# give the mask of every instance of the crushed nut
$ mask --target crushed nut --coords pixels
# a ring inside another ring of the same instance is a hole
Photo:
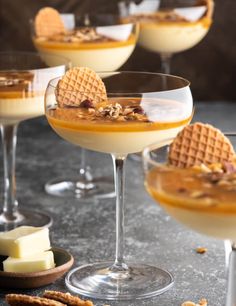
[[[140,106],[134,105],[136,106],[128,106],[122,107],[121,103],[117,103],[113,104],[109,104],[104,106],[100,106],[97,110],[96,112],[96,116],[103,117],[105,117],[119,121],[128,121],[132,120],[139,121],[147,122],[149,121],[143,110]]]
[[[212,172],[221,173],[223,172],[223,165],[220,163],[215,163],[213,164],[212,164],[208,166],[209,168]]]
[[[209,196],[206,192],[195,190],[197,191],[193,191],[190,195],[191,198],[205,198]]]
[[[196,252],[199,254],[203,254],[207,252],[209,250],[207,248],[203,247],[198,247],[197,249],[196,247]]]

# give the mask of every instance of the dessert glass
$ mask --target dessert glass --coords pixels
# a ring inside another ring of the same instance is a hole
[[[170,73],[170,63],[173,54],[187,50],[193,47],[201,41],[205,37],[209,30],[212,23],[213,7],[213,0],[172,0],[168,1],[152,0],[145,0],[137,4],[133,1],[123,2],[120,3],[120,9],[121,13],[124,17],[124,22],[140,22],[140,32],[138,41],[139,45],[150,51],[158,53],[161,58],[161,71],[165,73]]]
[[[114,71],[118,69],[125,63],[132,53],[136,44],[138,33],[137,25],[133,23],[127,24],[121,24],[118,15],[95,15],[75,16],[72,14],[63,14],[64,22],[68,32],[66,36],[60,36],[52,38],[48,41],[39,37],[34,36],[33,41],[39,53],[44,52],[61,55],[65,56],[71,60],[73,66],[88,67],[96,71]],[[63,197],[69,197],[83,199],[90,199],[91,197],[100,198],[109,198],[115,196],[113,180],[110,177],[94,176],[88,163],[86,156],[86,149],[81,148],[81,161],[78,176],[74,177],[64,177],[53,179],[46,183],[45,188],[46,192],[53,195]]]
[[[15,161],[17,134],[17,129],[20,122],[32,118],[43,115],[44,113],[44,93],[50,79],[64,74],[69,64],[68,60],[62,57],[43,54],[45,59],[46,58],[53,63],[53,67],[48,67],[38,54],[22,52],[0,52],[0,124],[3,147],[3,164],[4,180],[3,203],[1,207],[0,218],[0,231],[5,231],[20,225],[44,226],[51,224],[51,218],[42,212],[36,211],[29,211],[25,209],[18,208],[18,202],[16,198]]]
[[[226,306],[232,306],[236,305],[236,293],[235,289],[236,279],[236,247],[235,243],[236,239],[236,197],[235,180],[230,191],[227,187],[227,182],[211,184],[211,192],[205,183],[204,189],[200,190],[198,184],[198,195],[196,189],[191,189],[192,196],[186,197],[184,186],[180,187],[182,180],[181,176],[176,179],[176,174],[181,175],[181,169],[172,167],[167,168],[167,157],[169,146],[167,145],[160,148],[160,144],[157,143],[144,149],[143,154],[143,162],[145,173],[145,183],[147,190],[150,194],[165,210],[168,214],[184,225],[202,234],[211,236],[215,238],[222,239],[228,242],[231,241],[231,249],[226,248],[226,259],[229,258],[227,270],[228,274],[228,286],[226,302]],[[235,149],[236,147],[236,135],[228,134],[224,134],[229,137]],[[191,182],[191,172],[185,182]]]
[[[160,294],[169,289],[173,283],[173,278],[170,273],[159,268],[142,263],[127,263],[124,259],[124,168],[127,155],[131,153],[139,152],[146,146],[154,142],[160,142],[173,137],[192,119],[192,97],[188,81],[178,77],[160,74],[140,72],[109,72],[99,74],[102,78],[107,90],[108,100],[97,105],[95,110],[91,112],[80,107],[76,108],[59,108],[55,96],[55,89],[60,78],[50,81],[46,93],[45,102],[47,119],[54,130],[63,138],[74,144],[96,151],[111,154],[114,167],[116,198],[116,243],[115,262],[111,261],[88,264],[74,269],[66,276],[66,284],[70,290],[90,297],[113,300],[127,300],[137,298],[145,298]],[[65,94],[77,95],[83,93],[65,91]],[[94,93],[95,96],[100,94]]]

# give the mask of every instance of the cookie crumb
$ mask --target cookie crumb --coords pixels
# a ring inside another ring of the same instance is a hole
[[[196,247],[196,252],[199,254],[203,254],[207,252],[209,250],[207,248],[203,247],[198,247],[197,249]]]
[[[181,306],[207,306],[207,300],[205,299],[201,299],[197,304],[191,301],[187,301],[181,304]]]

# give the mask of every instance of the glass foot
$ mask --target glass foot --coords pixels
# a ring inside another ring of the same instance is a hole
[[[109,269],[113,264],[113,262],[104,262],[102,263],[97,263],[85,265],[70,271],[65,280],[68,289],[74,292],[88,297],[107,300],[121,300],[142,299],[152,297],[160,294],[171,288],[174,282],[171,274],[167,271],[158,268],[154,266],[150,266],[145,264],[128,264],[129,268],[128,272],[126,272],[118,277]]]
[[[45,191],[49,194],[54,196],[70,198],[83,199],[95,198],[99,199],[104,198],[110,198],[115,197],[114,184],[112,178],[104,177],[100,177],[98,178],[94,178],[88,181],[78,181],[78,178],[61,178],[49,181],[45,186]]]
[[[19,226],[25,225],[39,227],[48,227],[52,225],[52,219],[49,215],[42,213],[38,211],[32,211],[20,209],[20,210],[15,213],[14,218],[15,219],[11,220],[1,213],[0,218],[0,232],[4,231],[8,231],[13,229]]]

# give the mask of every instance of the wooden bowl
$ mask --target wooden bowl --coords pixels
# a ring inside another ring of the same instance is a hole
[[[1,288],[13,289],[25,289],[36,288],[50,284],[62,276],[70,269],[73,264],[74,260],[72,255],[65,250],[60,248],[52,248],[53,253],[56,267],[48,270],[37,272],[24,273],[20,273],[8,272],[0,271],[0,280]]]

